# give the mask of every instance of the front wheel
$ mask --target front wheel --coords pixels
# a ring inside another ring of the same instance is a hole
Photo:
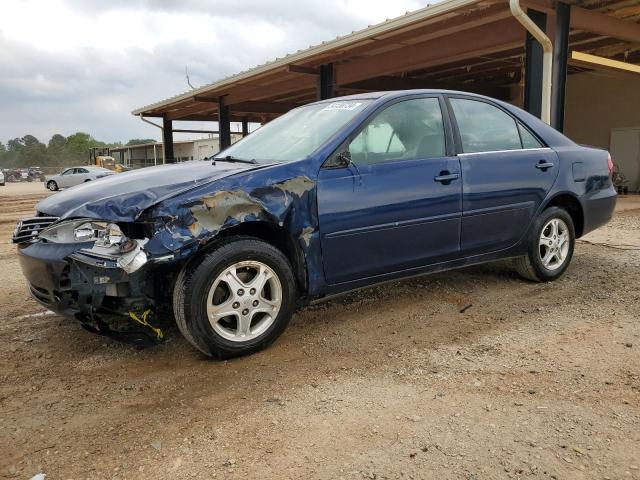
[[[535,222],[532,234],[529,241],[527,255],[515,259],[514,264],[518,273],[526,279],[538,282],[553,281],[560,277],[567,269],[573,254],[575,242],[575,231],[571,216],[563,209],[556,207],[552,207],[543,211]]]
[[[206,355],[224,359],[254,353],[271,344],[285,329],[295,309],[296,295],[295,279],[288,259],[278,249],[263,241],[252,237],[237,237],[222,242],[197,260],[186,265],[177,278],[173,299],[174,313],[178,327],[187,340]]]
[[[56,182],[52,180],[47,183],[47,188],[51,191],[56,191],[58,190],[58,186]]]

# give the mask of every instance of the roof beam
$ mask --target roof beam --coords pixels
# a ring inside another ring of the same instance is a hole
[[[215,107],[209,103],[197,103],[197,104],[171,111],[166,114],[166,118],[169,120],[178,120],[190,115],[195,114],[202,114],[208,112],[217,111],[217,103]]]
[[[636,43],[640,43],[640,25],[634,22],[627,21],[600,13],[573,6],[571,10],[571,27],[574,29],[582,30],[623,40]]]
[[[247,101],[233,105],[234,112],[251,113],[272,113],[283,114],[294,108],[295,108],[301,105],[296,103],[272,102],[251,101]]]
[[[245,89],[240,88],[230,93],[225,99],[227,105],[232,105],[252,100],[259,100],[285,94],[292,93],[310,88],[315,88],[316,83],[316,79],[310,76],[296,76],[286,80],[266,86],[261,85],[249,87]]]
[[[218,103],[219,99],[219,97],[210,97],[202,95],[195,95],[193,98],[194,101],[199,102]]]
[[[311,75],[319,75],[319,70],[318,68],[296,65],[288,65],[288,67],[287,71],[290,73],[295,73]]]
[[[515,19],[510,18],[495,22],[464,32],[449,35],[428,41],[389,51],[379,55],[360,59],[337,66],[336,75],[336,84],[344,85],[378,76],[415,70],[454,62],[468,58],[472,58],[524,45],[525,33]]]
[[[383,76],[352,83],[344,87],[364,91],[381,91],[394,90],[417,89],[436,89],[461,90],[484,94],[495,97],[500,97],[506,92],[505,88],[498,85],[488,85],[482,81],[476,82],[448,82],[426,79],[387,76]]]
[[[241,115],[234,115],[233,112],[230,116],[230,120],[232,123],[236,122],[240,122],[245,119],[249,122],[256,123],[261,123],[264,119],[261,117],[270,116],[265,114],[261,115],[257,114]],[[213,115],[202,115],[194,114],[181,118],[180,121],[195,121],[218,122],[217,114]]]
[[[385,76],[381,76],[343,85],[343,87],[360,90],[377,91],[397,90],[420,89],[428,88],[429,82],[430,81],[404,77]]]
[[[631,63],[614,60],[607,58],[598,56],[572,50],[570,58],[570,64],[589,68],[598,69],[620,71],[640,74],[640,65],[631,64]]]

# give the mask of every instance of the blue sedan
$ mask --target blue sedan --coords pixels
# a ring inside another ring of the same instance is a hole
[[[36,216],[19,222],[14,237],[32,296],[52,310],[76,318],[90,331],[140,342],[162,342],[167,321],[175,321],[185,338],[206,355],[224,358],[255,352],[273,342],[284,330],[297,306],[310,301],[385,281],[507,258],[524,279],[539,282],[554,281],[566,272],[573,254],[575,239],[609,221],[617,198],[611,179],[612,161],[607,151],[578,145],[531,115],[507,103],[476,95],[453,91],[415,90],[373,93],[331,99],[297,108],[269,123],[211,159],[133,171],[67,190],[38,203]]]

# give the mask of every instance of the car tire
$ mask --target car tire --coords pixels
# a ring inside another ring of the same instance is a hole
[[[573,255],[575,243],[575,231],[572,219],[566,210],[556,207],[551,207],[544,210],[535,221],[532,232],[527,244],[527,255],[514,259],[514,266],[519,275],[525,279],[537,282],[543,282],[554,281],[564,274],[570,263]]]
[[[271,344],[286,328],[296,308],[296,282],[290,263],[284,254],[272,245],[254,237],[240,236],[221,241],[194,260],[186,264],[177,277],[173,297],[173,308],[177,326],[187,341],[207,356],[224,359],[255,353]]]
[[[56,182],[52,180],[48,182],[47,183],[47,188],[51,191],[57,191],[59,188]]]

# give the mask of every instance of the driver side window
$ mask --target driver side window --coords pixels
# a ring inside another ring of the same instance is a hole
[[[70,169],[68,169],[63,172],[62,175],[70,175],[74,173],[74,169],[72,168]]]
[[[353,162],[357,164],[374,164],[390,161],[422,159],[445,156],[445,137],[443,121],[438,98],[421,98],[399,102],[387,108],[373,117],[349,144],[349,151]]]

